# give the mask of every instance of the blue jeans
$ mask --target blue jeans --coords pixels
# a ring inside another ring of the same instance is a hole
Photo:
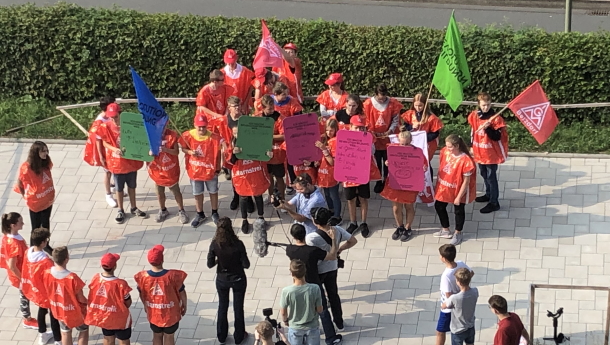
[[[329,208],[334,210],[333,217],[341,217],[341,209],[342,205],[339,193],[339,184],[335,185],[337,186],[326,188],[322,188]]]
[[[451,344],[454,345],[463,345],[465,342],[467,345],[474,344],[475,340],[475,329],[476,328],[472,327],[460,333],[455,334],[451,332]]]
[[[499,192],[498,184],[497,175],[498,164],[479,164],[480,174],[483,178],[485,186],[485,193],[489,198],[489,203],[498,204]]]
[[[288,327],[288,334],[287,338],[291,345],[320,345],[320,332],[319,328],[309,329],[307,330],[295,329]]]

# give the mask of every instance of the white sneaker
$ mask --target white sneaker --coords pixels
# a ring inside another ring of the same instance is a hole
[[[117,207],[117,203],[116,201],[111,194],[107,194],[106,197],[106,201],[110,207],[114,208]]]
[[[115,185],[111,185],[110,188],[111,193],[115,193],[116,192],[116,188]]]
[[[439,238],[451,239],[453,238],[453,234],[449,231],[440,230],[440,231],[434,233],[433,236]]]
[[[62,345],[61,341],[56,341],[55,340],[54,345]]]
[[[39,345],[46,345],[53,337],[53,336],[52,332],[47,332],[45,333],[39,333]]]

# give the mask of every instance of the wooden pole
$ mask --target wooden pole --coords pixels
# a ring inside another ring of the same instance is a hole
[[[498,113],[495,114],[490,118],[482,125],[477,129],[477,133],[478,132],[484,129],[486,125],[501,115],[501,113],[508,109],[508,105],[505,106],[505,107],[501,109]]]
[[[431,82],[429,89],[429,91],[427,95],[426,100],[423,111],[422,112],[422,118],[424,113],[425,114],[426,111],[428,106],[429,98],[430,98],[433,87],[433,82]]]
[[[530,289],[530,311],[529,309],[530,315],[529,314],[530,320],[530,326],[529,324],[530,329],[529,336],[530,334],[529,344],[534,344],[534,334],[535,312],[535,292],[536,286],[533,284],[531,284]]]
[[[64,115],[72,122],[88,137],[89,134],[87,130],[80,125],[74,118],[63,109],[59,109],[63,114]]]
[[[2,134],[5,135],[14,132],[33,125],[45,122],[64,116],[60,114],[52,117],[37,121],[21,126],[9,129],[5,132]]]

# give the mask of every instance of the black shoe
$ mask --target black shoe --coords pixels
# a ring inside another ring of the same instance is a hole
[[[125,219],[125,214],[123,210],[119,210],[116,217],[115,216],[115,220],[117,224],[121,224],[124,223]]]
[[[225,178],[228,181],[232,180],[231,179],[231,173],[228,169],[223,167],[222,170],[223,174],[224,172]]]
[[[353,234],[358,227],[358,225],[353,223],[350,223],[350,224],[346,230],[348,233]]]
[[[363,223],[360,224],[356,230],[356,231],[360,230],[361,233],[364,238],[368,238],[370,235],[370,231],[367,224],[363,222]]]
[[[413,229],[409,228],[405,230],[401,233],[400,240],[402,242],[406,242],[411,238],[412,234],[412,230]]]
[[[481,209],[480,208],[480,213],[485,214],[492,213],[492,212],[500,210],[500,206],[498,203],[492,204],[493,203],[488,203],[486,206]]]
[[[147,218],[147,214],[146,213],[142,211],[137,208],[131,208],[130,210],[131,214],[133,214],[137,216],[138,217],[143,218]]]
[[[237,210],[237,209],[239,205],[239,197],[234,197],[230,204],[230,210]]]
[[[342,341],[342,335],[340,334],[336,334],[336,335],[333,339],[331,343],[333,345],[337,345],[341,343]]]
[[[255,205],[252,197],[248,197],[247,202],[247,212],[251,214],[252,213],[255,211]]]
[[[242,233],[247,234],[250,232],[250,225],[247,219],[243,219],[242,223],[241,228]]]
[[[238,345],[242,344],[244,341],[248,339],[249,334],[246,332],[245,332],[242,340],[240,341],[236,341],[235,344]]]
[[[384,187],[384,182],[382,181],[377,181],[374,188],[374,192],[377,194],[381,193],[383,191]]]
[[[395,231],[392,235],[392,240],[397,240],[402,236],[404,229],[404,227],[402,226],[398,226]]]
[[[483,195],[475,198],[475,202],[489,202],[490,199],[488,195]]]

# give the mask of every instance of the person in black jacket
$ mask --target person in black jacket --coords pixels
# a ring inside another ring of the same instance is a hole
[[[231,221],[228,217],[222,217],[219,220],[214,238],[212,239],[207,257],[207,265],[209,269],[217,266],[216,288],[219,300],[217,328],[217,338],[220,344],[225,344],[228,332],[228,324],[227,315],[229,304],[229,291],[233,288],[233,304],[235,320],[234,340],[236,345],[240,344],[249,336],[245,330],[244,307],[244,302],[247,285],[247,281],[244,269],[248,269],[250,265],[244,244],[236,235],[233,229]]]

